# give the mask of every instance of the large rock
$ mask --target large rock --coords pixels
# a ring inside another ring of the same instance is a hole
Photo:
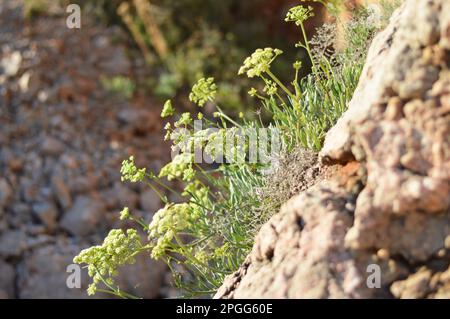
[[[138,254],[135,264],[123,266],[119,272],[119,276],[116,279],[116,283],[120,288],[141,298],[152,299],[161,297],[164,277],[168,270],[166,266],[163,262],[152,260],[149,254]]]
[[[4,258],[14,257],[18,257],[26,250],[28,245],[27,238],[26,234],[21,230],[9,230],[4,233],[0,235],[0,257],[6,257]]]
[[[57,245],[47,245],[39,248],[28,253],[18,267],[18,284],[19,298],[87,298],[86,289],[89,282],[87,275],[84,270],[82,273],[81,285],[80,289],[76,288],[69,288],[66,283],[67,279],[70,274],[67,271],[67,267],[73,263],[72,258],[80,251],[80,247],[65,240],[59,240]]]
[[[101,220],[103,216],[104,210],[104,206],[98,201],[92,198],[82,196],[77,197],[73,206],[69,211],[65,213],[59,225],[65,230],[71,234],[82,237],[88,235],[95,233],[97,231],[97,227]]]
[[[15,290],[14,286],[15,282],[15,271],[13,267],[9,264],[5,262],[0,259],[0,299],[14,298],[14,294]]]
[[[57,223],[58,211],[55,205],[51,202],[40,202],[42,203],[37,203],[33,205],[33,211],[36,216],[42,224],[44,224],[49,231],[54,231],[57,227]]]
[[[8,182],[3,178],[1,178],[0,181],[0,208],[6,207],[10,202],[12,198],[12,190]]]
[[[323,165],[340,162],[343,166],[334,180],[322,182],[291,200],[261,229],[251,253],[237,272],[227,278],[217,293],[216,298],[306,298],[362,298],[385,297],[408,298],[444,298],[450,295],[450,56],[450,2],[446,0],[407,0],[392,18],[389,26],[376,37],[369,51],[368,58],[357,89],[346,113],[328,134],[320,155]],[[378,269],[380,282],[372,281]]]

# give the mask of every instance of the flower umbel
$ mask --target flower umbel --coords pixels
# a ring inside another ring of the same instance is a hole
[[[190,205],[186,203],[179,204],[168,204],[162,209],[155,213],[152,221],[149,226],[149,239],[155,241],[156,239],[156,244],[153,245],[151,256],[155,259],[157,259],[163,255],[171,243],[176,234],[186,229],[189,225],[193,217]]]
[[[111,230],[101,246],[95,246],[81,251],[79,255],[74,258],[74,263],[88,265],[88,272],[93,281],[89,287],[88,292],[89,296],[95,294],[97,290],[97,285],[102,282],[105,282],[111,285],[113,281],[112,277],[117,276],[117,270],[121,265],[134,263],[134,256],[142,247],[140,237],[135,229],[129,229],[125,232],[119,228]]]
[[[191,114],[188,112],[184,112],[183,114],[182,112],[180,119],[176,122],[174,124],[175,127],[178,128],[182,126],[187,126],[191,124],[192,122]]]
[[[171,100],[167,100],[164,105],[161,113],[161,117],[163,118],[171,116],[174,114],[174,108],[173,108]]]
[[[120,171],[122,175],[121,180],[122,182],[126,181],[135,182],[139,182],[143,180],[145,176],[146,172],[145,168],[138,169],[135,165],[134,158],[134,156],[129,156],[131,157],[127,160],[122,161],[122,166]]]
[[[159,177],[166,177],[170,181],[176,178],[188,177],[192,176],[192,171],[191,173],[192,165],[194,158],[194,154],[182,153],[175,156],[172,161],[162,168],[159,174]]]
[[[277,92],[277,84],[272,81],[268,80],[263,90],[267,95],[272,96],[276,94]]]
[[[240,75],[246,73],[249,78],[252,78],[256,76],[260,76],[265,72],[269,71],[271,63],[275,60],[275,58],[283,53],[281,50],[277,49],[269,48],[263,49],[257,49],[251,56],[246,58],[243,65],[240,69],[238,73]]]
[[[129,208],[127,207],[125,207],[120,213],[120,220],[125,220],[129,218],[130,216]]]
[[[306,7],[301,5],[300,5],[290,9],[287,14],[285,20],[287,22],[294,22],[298,26],[302,25],[304,21],[305,21],[309,18],[314,16],[313,9],[311,6]]]
[[[217,86],[214,82],[214,78],[211,77],[207,79],[202,78],[194,85],[191,92],[189,96],[190,101],[197,104],[199,107],[203,107],[206,102],[214,99],[217,92]]]

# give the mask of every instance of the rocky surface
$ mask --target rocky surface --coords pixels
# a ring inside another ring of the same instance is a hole
[[[450,2],[446,0],[406,0],[404,5],[394,14],[388,27],[376,37],[370,49],[362,77],[347,112],[327,136],[320,158],[324,165],[338,163],[342,165],[335,178],[320,183],[290,200],[261,230],[251,253],[239,270],[228,278],[217,294],[216,298],[392,298],[447,298],[450,294],[450,55]],[[373,286],[372,275],[379,270],[380,285]]]
[[[149,97],[136,94],[131,100],[112,93],[102,85],[102,79],[118,76],[139,77],[141,59],[129,59],[121,30],[108,28],[84,15],[81,30],[66,28],[64,10],[51,17],[40,17],[27,22],[23,21],[22,0],[5,0],[0,2],[0,298],[85,297],[84,289],[68,289],[66,285],[66,267],[81,249],[100,243],[110,228],[124,226],[118,222],[118,212],[127,205],[148,220],[159,205],[158,199],[147,193],[145,188],[121,184],[119,171],[122,160],[134,154],[139,165],[153,165],[156,170],[170,153],[165,151],[160,134],[159,103],[154,103]],[[160,297],[166,269],[148,258],[122,273],[128,277],[120,278],[121,288],[136,292],[135,287],[139,282],[138,294],[145,297]],[[88,283],[84,277],[83,288]]]

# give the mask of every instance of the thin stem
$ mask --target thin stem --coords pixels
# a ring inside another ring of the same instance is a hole
[[[268,71],[266,73],[270,76],[273,81],[275,81],[286,94],[293,99],[295,99],[295,97],[286,87],[270,70],[266,70]]]
[[[312,54],[309,44],[309,43],[303,23],[300,24],[300,25],[302,32],[305,43],[306,49],[312,64],[313,71],[313,73],[316,68],[314,60]]]
[[[221,117],[222,117],[228,120],[229,122],[242,129],[242,126],[236,122],[224,113],[221,108],[217,105],[216,106],[216,107],[219,111],[221,113]]]

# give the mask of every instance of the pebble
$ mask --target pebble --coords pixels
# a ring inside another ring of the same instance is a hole
[[[73,206],[70,210],[65,213],[59,225],[65,230],[71,234],[79,237],[83,237],[96,232],[98,230],[97,227],[101,219],[104,212],[104,208],[102,204],[94,199],[88,197],[82,196],[77,197]]]
[[[48,138],[45,138],[41,146],[41,151],[43,155],[52,156],[57,156],[61,154],[64,150],[64,144],[58,140],[54,138],[50,137],[46,137]]]
[[[33,206],[33,211],[36,216],[40,221],[42,223],[47,227],[49,231],[53,231],[57,226],[57,221],[58,213],[57,209],[53,203],[49,202],[44,202],[40,203],[35,203]]]
[[[10,202],[12,198],[12,190],[9,184],[5,179],[1,178],[0,179],[0,207],[4,207],[7,206]]]

